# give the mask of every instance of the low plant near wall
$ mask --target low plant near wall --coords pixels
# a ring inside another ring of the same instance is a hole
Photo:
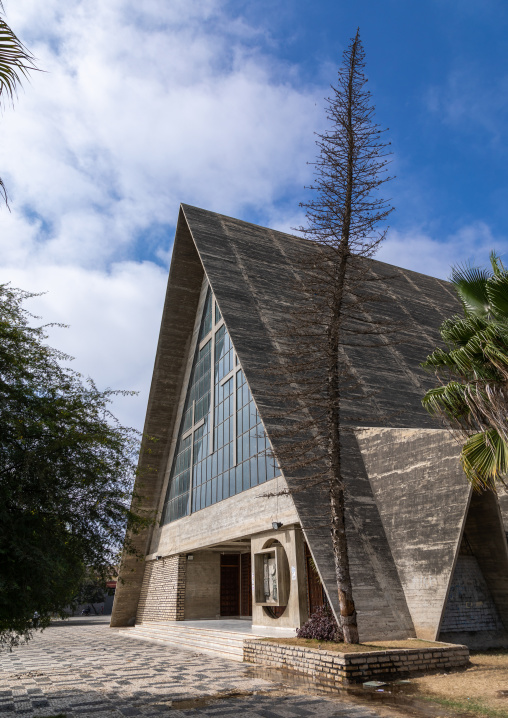
[[[315,639],[328,642],[342,643],[344,638],[342,629],[338,624],[331,610],[328,606],[324,606],[318,608],[302,626],[296,630],[297,639]],[[347,644],[350,645],[359,645],[357,644]]]

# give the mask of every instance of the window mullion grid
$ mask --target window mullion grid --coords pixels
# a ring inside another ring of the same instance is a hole
[[[193,485],[193,469],[194,461],[193,463],[194,445],[194,430],[191,435],[190,454],[190,470],[189,491],[188,508],[187,515],[190,516],[192,512],[192,507]]]
[[[236,469],[237,463],[237,444],[238,440],[237,431],[237,381],[238,373],[236,365],[233,374],[233,437],[233,465]]]
[[[212,319],[211,342],[211,346],[210,350],[211,356],[210,387],[210,422],[209,445],[209,455],[212,455],[214,451],[214,437],[215,415],[215,333],[216,329],[215,318],[215,306],[216,302],[214,297],[213,299],[212,308]]]

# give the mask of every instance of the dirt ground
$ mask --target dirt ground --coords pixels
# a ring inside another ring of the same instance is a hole
[[[411,679],[411,687],[417,690],[417,693],[439,701],[442,705],[459,711],[471,711],[475,716],[501,717],[508,716],[508,650],[493,650],[493,651],[471,654],[471,665],[462,671],[445,674],[432,675]]]
[[[411,678],[410,682],[397,685],[393,684],[383,689],[400,696],[414,697],[419,702],[422,698],[429,702],[429,708],[443,706],[443,716],[473,716],[477,718],[508,718],[508,650],[499,649],[480,653],[471,652],[470,664],[467,668],[454,672]],[[401,647],[410,648],[436,644],[414,640],[396,641],[373,641],[368,644],[348,646],[309,639],[287,638],[278,638],[277,643],[304,645],[320,650],[353,651],[365,651],[391,649]],[[264,640],[273,642],[273,638]],[[441,715],[438,709],[437,715]]]
[[[371,641],[370,643],[348,644],[324,641],[316,639],[296,638],[276,638],[271,637],[260,639],[263,641],[280,644],[289,645],[295,645],[320,650],[332,651],[344,653],[359,652],[369,652],[399,648],[409,649],[414,648],[430,647],[434,646],[441,647],[442,643],[429,642],[418,639],[411,639],[384,641]]]

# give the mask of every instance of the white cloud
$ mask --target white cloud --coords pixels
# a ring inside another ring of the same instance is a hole
[[[508,75],[490,76],[486,81],[477,64],[466,63],[463,59],[443,78],[441,84],[430,87],[424,98],[426,106],[432,115],[435,122],[438,117],[441,122],[461,133],[468,133],[474,143],[485,151],[485,141],[491,142],[498,148],[506,146],[505,137],[506,116],[508,108],[507,94],[508,84]]]
[[[55,255],[67,261],[107,263],[121,256],[130,242],[154,222],[173,224],[181,200],[227,213],[242,214],[249,207],[269,207],[284,195],[302,187],[309,172],[305,161],[314,155],[313,134],[323,113],[315,104],[316,92],[298,89],[277,78],[278,64],[244,42],[247,29],[224,14],[219,3],[178,3],[179,13],[173,3],[149,2],[136,15],[127,0],[103,3],[86,0],[72,0],[66,4],[53,2],[52,43],[45,34],[36,33],[34,50],[47,73],[35,74],[15,110],[3,117],[4,148],[0,154],[0,166],[6,176],[15,206],[45,218],[52,228],[39,237],[50,243]],[[38,14],[29,0],[19,0],[14,16],[31,37]]]
[[[460,264],[469,263],[481,266],[488,266],[490,252],[506,245],[506,238],[494,236],[489,226],[483,222],[476,222],[462,227],[455,233],[447,237],[432,237],[429,233],[419,229],[415,229],[402,232],[391,230],[385,242],[378,253],[376,259],[395,265],[433,276],[445,279],[449,278],[451,266]]]
[[[48,343],[75,358],[69,365],[76,370],[99,381],[101,388],[125,389],[140,392],[136,397],[119,398],[115,400],[115,411],[122,422],[141,429],[145,411],[168,274],[164,269],[150,262],[122,262],[112,266],[109,272],[88,270],[77,266],[48,264],[22,268],[13,266],[3,268],[2,275],[10,279],[12,286],[27,288],[31,291],[46,293],[27,301],[26,308],[43,319],[33,324],[52,322],[67,324],[72,321],[70,328],[50,327]]]
[[[48,0],[43,11],[36,0],[6,0],[7,21],[35,54],[44,72],[34,73],[22,92],[14,110],[6,109],[1,118],[0,176],[7,182],[13,214],[0,210],[0,279],[29,290],[49,292],[34,302],[46,321],[62,321],[72,328],[52,333],[51,343],[77,357],[76,366],[104,386],[140,389],[144,395],[127,409],[128,400],[119,404],[121,415],[138,426],[142,424],[164,293],[165,271],[152,262],[167,262],[179,201],[242,217],[251,209],[281,226],[292,217],[284,198],[297,193],[309,178],[306,161],[314,155],[314,132],[322,121],[321,99],[326,90],[300,86],[296,67],[282,67],[267,51],[262,28],[251,27],[227,14],[222,0],[146,0],[142,4],[127,0]]]

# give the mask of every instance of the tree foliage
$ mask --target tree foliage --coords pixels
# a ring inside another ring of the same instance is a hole
[[[366,84],[364,52],[358,31],[344,53],[336,84],[327,100],[328,129],[317,138],[318,157],[314,165],[313,197],[302,205],[306,211],[307,225],[298,229],[313,244],[312,253],[303,242],[295,289],[302,299],[289,319],[286,335],[287,347],[281,345],[280,358],[287,379],[282,393],[292,397],[295,415],[288,418],[284,429],[287,449],[277,451],[286,471],[301,475],[307,485],[323,484],[328,490],[330,523],[337,581],[341,627],[346,643],[357,643],[359,639],[350,573],[345,521],[346,491],[343,450],[345,433],[351,430],[350,418],[345,411],[345,402],[353,397],[355,402],[363,401],[357,378],[351,370],[347,353],[348,347],[381,340],[388,330],[386,323],[365,310],[367,305],[380,299],[379,293],[371,289],[373,279],[367,259],[373,255],[386,234],[377,228],[390,214],[392,206],[378,194],[383,184],[390,179],[386,172],[389,150],[383,139],[383,130],[374,122],[374,108]],[[284,395],[280,402],[288,408],[290,401]]]
[[[37,613],[39,626],[46,626],[52,613],[60,613],[70,603],[85,572],[90,571],[105,579],[114,571],[127,522],[135,531],[142,521],[129,510],[138,440],[137,432],[119,425],[110,412],[109,403],[117,392],[99,390],[91,379],[83,381],[81,375],[62,365],[70,358],[46,345],[46,327],[32,327],[34,318],[22,304],[35,295],[0,284],[0,634],[4,642],[14,642],[21,636],[28,636],[33,626],[32,617]]]
[[[508,471],[508,271],[498,257],[491,253],[491,270],[469,266],[458,266],[453,269],[451,279],[463,307],[463,314],[455,316],[444,322],[440,330],[446,349],[438,348],[425,360],[424,367],[435,373],[440,382],[439,386],[427,392],[422,403],[430,413],[443,419],[449,427],[460,432],[464,441],[461,453],[461,462],[467,477],[476,488],[493,487],[497,481],[503,481]]]
[[[103,574],[99,576],[89,569],[82,580],[73,601],[74,605],[79,605],[88,604],[97,616],[98,613],[93,604],[104,602],[107,595],[106,586]]]

